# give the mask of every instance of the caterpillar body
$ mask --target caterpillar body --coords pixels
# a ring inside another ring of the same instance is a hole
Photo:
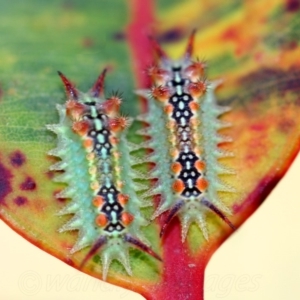
[[[174,216],[178,216],[182,226],[182,241],[185,240],[191,223],[196,222],[202,231],[204,237],[208,240],[208,232],[205,217],[207,211],[213,211],[234,230],[235,228],[225,214],[230,214],[230,209],[225,206],[218,197],[218,192],[234,192],[234,189],[220,180],[219,175],[224,174],[233,174],[232,170],[228,169],[219,162],[220,158],[231,156],[233,154],[222,150],[216,146],[222,142],[231,142],[230,138],[220,135],[217,131],[229,125],[223,121],[219,120],[219,116],[228,111],[229,107],[223,107],[217,104],[214,91],[219,82],[208,82],[204,79],[205,63],[191,60],[195,33],[193,32],[189,40],[184,56],[176,61],[169,59],[156,41],[151,39],[154,48],[159,58],[159,63],[150,67],[148,71],[152,84],[152,88],[148,90],[140,90],[136,92],[148,100],[148,113],[141,115],[138,119],[150,125],[144,129],[140,130],[140,134],[150,137],[141,147],[155,150],[150,159],[145,159],[156,164],[150,177],[158,180],[155,186],[144,194],[145,198],[155,195],[160,194],[161,200],[154,214],[153,219],[167,211],[167,215],[161,230],[161,236]]]
[[[56,105],[60,118],[59,124],[47,125],[48,129],[56,133],[58,137],[58,146],[48,153],[61,159],[61,161],[52,166],[50,170],[64,170],[62,174],[55,178],[55,181],[62,182],[69,186],[57,195],[61,198],[70,198],[71,202],[58,213],[61,215],[74,214],[73,218],[60,228],[60,232],[75,230],[79,230],[79,238],[71,250],[71,254],[91,245],[90,249],[80,265],[81,269],[92,256],[101,253],[103,279],[106,279],[111,261],[115,259],[121,262],[128,274],[132,274],[128,256],[128,251],[131,246],[139,249],[159,260],[161,259],[150,247],[140,231],[140,227],[148,224],[140,212],[142,204],[135,192],[137,185],[132,179],[130,161],[130,146],[125,140],[126,129],[130,123],[127,118],[120,116],[119,111],[121,100],[118,96],[114,95],[107,99],[104,98],[104,81],[106,70],[104,70],[90,91],[85,94],[78,91],[74,86],[63,74],[59,72],[64,85],[68,99],[65,105]]]

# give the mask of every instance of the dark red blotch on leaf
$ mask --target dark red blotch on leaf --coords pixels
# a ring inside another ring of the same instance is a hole
[[[12,192],[12,189],[10,181],[13,176],[9,170],[5,168],[3,164],[0,163],[0,205],[3,204],[4,204],[5,198],[8,194]]]
[[[184,37],[184,33],[182,29],[180,28],[173,28],[169,30],[164,32],[158,36],[157,40],[161,43],[168,43],[175,42],[180,40]]]
[[[31,191],[36,189],[36,184],[34,180],[30,177],[27,177],[23,183],[21,183],[20,188],[22,190],[31,190]]]
[[[25,205],[28,201],[26,197],[19,196],[14,199],[14,203],[19,206]]]
[[[20,151],[18,150],[14,152],[10,155],[10,161],[12,165],[12,166],[17,167],[21,167],[26,161],[26,156]]]
[[[286,5],[286,10],[290,12],[295,12],[299,10],[300,8],[300,1],[298,0],[287,0]]]

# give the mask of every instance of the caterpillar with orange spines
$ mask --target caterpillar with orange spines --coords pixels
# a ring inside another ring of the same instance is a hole
[[[153,150],[152,156],[144,161],[154,163],[155,167],[149,177],[157,180],[157,184],[152,189],[145,192],[143,196],[145,198],[156,195],[161,195],[161,200],[152,218],[156,218],[166,211],[166,217],[160,235],[162,236],[173,217],[178,216],[182,226],[182,241],[185,241],[191,223],[197,223],[206,239],[208,239],[208,232],[205,217],[210,210],[228,224],[233,229],[236,229],[226,216],[231,214],[230,209],[225,206],[219,197],[218,192],[234,192],[233,188],[221,181],[220,175],[235,173],[221,164],[220,159],[233,154],[222,150],[218,147],[219,143],[232,141],[229,137],[221,136],[218,131],[230,125],[219,119],[221,115],[229,110],[229,108],[218,105],[214,93],[219,82],[209,82],[204,79],[206,64],[198,60],[193,61],[192,57],[195,34],[195,30],[191,35],[184,56],[178,60],[171,60],[166,54],[155,39],[151,38],[152,45],[160,61],[147,70],[153,86],[146,90],[140,90],[136,92],[147,99],[148,107],[148,112],[138,117],[140,121],[146,122],[149,126],[139,131],[140,134],[149,137],[140,147]]]
[[[61,159],[61,161],[52,166],[50,170],[60,170],[65,172],[55,177],[55,181],[66,183],[68,187],[58,194],[58,198],[70,198],[70,203],[60,211],[58,215],[74,214],[73,218],[60,228],[59,232],[79,230],[79,237],[71,250],[72,254],[90,245],[90,249],[81,263],[80,269],[95,255],[99,253],[101,255],[103,279],[106,280],[111,261],[115,259],[121,262],[128,274],[132,273],[128,255],[129,247],[134,247],[150,255],[156,259],[161,260],[148,244],[141,232],[140,227],[146,225],[146,221],[140,212],[140,207],[144,205],[138,198],[135,192],[138,183],[134,182],[131,175],[132,171],[130,164],[130,147],[125,138],[126,131],[130,122],[128,118],[120,116],[119,112],[121,99],[118,95],[114,95],[107,99],[104,98],[104,87],[105,69],[99,77],[94,85],[88,93],[82,93],[59,71],[68,99],[64,105],[57,105],[60,119],[59,124],[50,125],[46,127],[57,134],[58,143],[57,147],[48,153]]]

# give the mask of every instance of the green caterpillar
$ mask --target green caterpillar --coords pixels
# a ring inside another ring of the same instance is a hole
[[[135,192],[139,185],[132,180],[133,171],[130,166],[130,147],[125,138],[126,129],[131,121],[119,115],[119,108],[122,100],[116,95],[104,100],[103,87],[106,70],[104,70],[90,91],[86,94],[79,92],[65,76],[59,72],[67,93],[68,99],[65,105],[56,105],[60,118],[59,124],[46,126],[58,135],[58,147],[48,153],[58,157],[62,160],[51,167],[51,170],[64,170],[63,174],[56,177],[55,181],[67,183],[68,187],[60,193],[58,197],[71,199],[70,203],[60,212],[61,215],[74,214],[73,218],[61,228],[60,232],[75,230],[79,230],[79,238],[70,253],[76,252],[88,246],[92,247],[80,265],[81,269],[89,259],[94,255],[101,251],[103,271],[103,279],[106,279],[110,264],[113,259],[120,261],[130,275],[131,271],[128,256],[128,247],[133,246],[160,260],[159,256],[151,249],[140,231],[140,227],[148,224],[140,212],[141,203]]]

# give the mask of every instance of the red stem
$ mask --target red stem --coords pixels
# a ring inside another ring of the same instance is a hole
[[[186,243],[184,245],[181,240],[181,228],[177,217],[172,223],[172,224],[166,232],[166,235],[164,241],[164,258],[163,256],[164,269],[162,283],[155,291],[155,296],[147,299],[158,299],[171,300],[175,299],[182,300],[186,299],[193,300],[204,300],[204,273],[208,258],[204,250],[192,257],[190,250],[185,247]]]
[[[149,87],[150,82],[148,77],[146,73],[147,68],[153,63],[153,59],[151,43],[149,39],[149,34],[152,33],[152,29],[155,17],[154,16],[154,1],[150,0],[128,0],[129,4],[129,8],[130,18],[131,21],[127,28],[127,38],[131,53],[131,58],[133,69],[133,73],[135,76],[136,86],[139,88],[144,88]],[[146,111],[146,102],[141,98],[142,111]]]

